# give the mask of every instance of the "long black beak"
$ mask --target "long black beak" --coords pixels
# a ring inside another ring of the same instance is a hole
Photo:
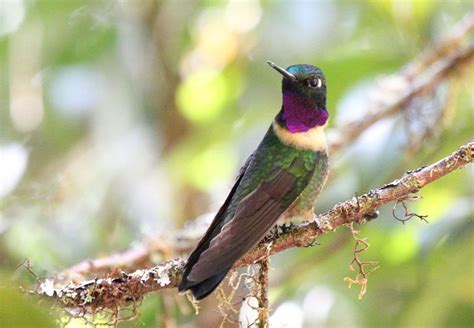
[[[267,61],[267,62],[271,67],[277,71],[286,78],[287,78],[293,81],[297,81],[297,80],[296,76],[290,73],[286,70],[281,67],[280,67],[274,63],[270,61]]]

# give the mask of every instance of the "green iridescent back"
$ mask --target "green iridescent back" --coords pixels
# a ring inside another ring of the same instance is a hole
[[[328,158],[326,152],[315,152],[311,150],[300,150],[282,143],[274,132],[272,127],[270,127],[261,143],[248,160],[241,173],[245,173],[227,210],[225,222],[231,219],[235,212],[236,205],[244,198],[257,188],[261,184],[269,180],[280,170],[285,170],[298,178],[294,187],[294,193],[300,195],[296,202],[301,209],[312,209],[315,201],[319,193],[326,178],[328,169]],[[290,199],[285,199],[281,202],[281,206],[285,208],[289,207],[296,199],[292,198]]]

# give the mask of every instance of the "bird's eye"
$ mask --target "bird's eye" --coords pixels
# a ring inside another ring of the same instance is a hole
[[[309,87],[314,88],[320,88],[322,85],[322,80],[319,78],[309,78],[307,81]]]

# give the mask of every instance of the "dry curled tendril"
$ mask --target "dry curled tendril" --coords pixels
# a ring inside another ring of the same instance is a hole
[[[238,315],[237,304],[233,304],[232,301],[236,291],[236,289],[232,288],[231,294],[227,296],[222,286],[217,287],[217,292],[216,296],[218,301],[218,309],[223,319],[219,327],[225,327],[226,323],[233,324],[239,323],[232,318]],[[230,281],[229,284],[230,286]]]
[[[353,237],[356,242],[355,243],[353,254],[354,256],[348,268],[352,271],[357,271],[356,277],[354,279],[349,277],[345,277],[344,281],[348,283],[348,287],[351,288],[353,284],[360,285],[360,290],[358,296],[359,300],[362,299],[367,290],[368,276],[380,267],[378,261],[368,260],[370,261],[364,261],[360,259],[359,255],[368,249],[369,245],[367,238],[360,238],[356,236],[361,232],[354,229],[352,221],[349,225]],[[371,266],[372,268],[366,269],[367,266]]]
[[[222,321],[219,327],[225,327],[227,323],[233,325],[242,323],[236,320],[239,314],[239,308],[242,302],[246,302],[250,308],[261,313],[263,310],[265,315],[263,318],[265,322],[260,322],[262,319],[260,315],[256,318],[254,322],[248,324],[248,327],[254,327],[263,324],[262,327],[268,327],[268,301],[267,297],[268,283],[268,256],[257,262],[259,266],[248,266],[246,272],[240,272],[237,270],[233,270],[228,279],[228,285],[231,291],[227,294],[222,286],[218,286],[216,295],[218,302],[218,309],[222,317]],[[242,299],[236,298],[238,290],[243,284],[246,290],[252,291]],[[251,300],[256,300],[258,304],[252,304]]]
[[[223,319],[219,327],[225,327],[227,323],[233,325],[240,323],[233,318],[238,317],[239,312],[238,308],[241,300],[237,300],[233,303],[238,289],[243,283],[247,290],[253,290],[257,282],[256,279],[256,272],[254,266],[248,266],[247,271],[245,272],[239,272],[234,269],[228,279],[228,284],[231,290],[228,296],[222,287],[222,285],[218,287],[216,296],[218,301],[218,309]],[[246,300],[253,296],[253,294],[246,296]]]
[[[408,221],[412,219],[414,217],[416,217],[423,221],[427,223],[429,223],[427,219],[428,215],[420,215],[409,211],[408,206],[407,208],[406,202],[414,202],[422,198],[420,195],[406,195],[396,200],[396,201],[392,209],[392,214],[395,219],[399,221],[403,224]],[[403,217],[401,217],[397,216],[396,211],[397,207],[400,203],[403,209]]]

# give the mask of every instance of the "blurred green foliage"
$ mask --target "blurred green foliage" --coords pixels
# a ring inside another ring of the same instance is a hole
[[[257,145],[280,106],[280,79],[264,62],[270,59],[283,66],[306,62],[320,66],[327,76],[330,126],[364,115],[364,106],[379,78],[397,71],[449,32],[453,25],[474,8],[471,2],[426,0],[388,1],[157,1],[18,0],[0,2],[0,253],[0,266],[11,273],[27,257],[39,275],[52,275],[79,261],[126,248],[131,243],[151,235],[173,233],[192,217],[217,209],[227,193],[240,164]],[[413,220],[404,225],[393,219],[391,206],[382,209],[378,220],[360,227],[362,237],[368,237],[371,246],[362,258],[380,261],[380,268],[370,276],[367,295],[359,302],[356,288],[348,290],[343,278],[354,275],[349,269],[354,244],[348,228],[322,237],[320,247],[288,250],[272,258],[270,300],[275,313],[293,304],[305,327],[471,327],[474,323],[473,170],[469,168],[450,175],[421,190],[422,200],[409,205],[413,212],[429,215],[430,224]],[[437,89],[429,98],[441,99],[426,106],[418,116],[397,115],[376,124],[331,160],[333,177],[317,205],[320,213],[336,203],[400,176],[405,171],[436,161],[473,137],[472,67],[463,79]],[[181,325],[197,326],[222,320],[214,304],[196,316],[168,294],[148,296],[139,310],[140,318],[120,326],[160,326],[170,317]],[[45,312],[11,290],[0,288],[0,326],[21,326],[29,321],[50,324]],[[411,150],[411,141],[419,135],[408,133],[410,124],[428,123],[435,113],[443,110],[452,90],[457,90],[443,124],[431,127],[433,133],[425,135],[421,147]],[[86,323],[74,319],[65,326],[82,326]]]
[[[7,279],[5,274],[0,274],[0,327],[16,327],[18,328],[35,326],[44,328],[57,326],[52,318],[48,314],[48,307],[44,305],[40,306],[36,304],[37,300],[32,297],[21,293],[18,288],[13,287],[13,284],[11,280]]]

